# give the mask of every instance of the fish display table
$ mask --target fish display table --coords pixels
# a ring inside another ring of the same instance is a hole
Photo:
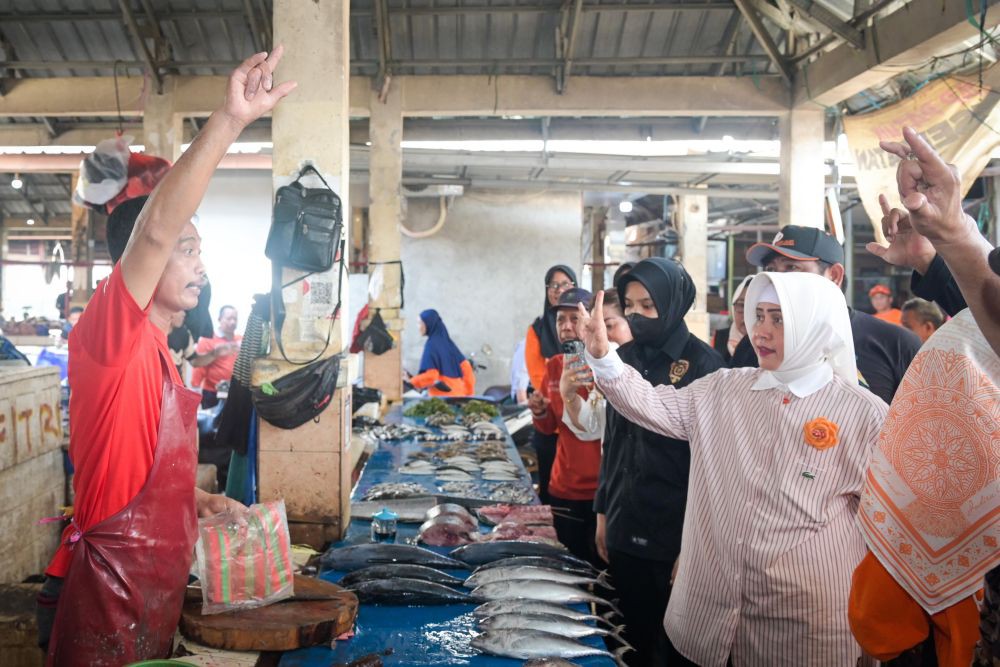
[[[336,642],[332,648],[317,647],[284,653],[280,667],[314,667],[346,664],[368,655],[380,654],[384,666],[431,666],[512,667],[522,665],[523,661],[482,654],[470,645],[479,630],[473,614],[474,604],[405,607],[362,604],[359,609],[354,637]],[[359,500],[377,484],[413,482],[415,476],[404,476],[398,472],[412,452],[430,449],[413,440],[381,441],[367,464],[352,494],[352,501]],[[343,545],[367,543],[370,539],[370,521],[363,517],[353,516]],[[520,466],[522,482],[530,490],[530,477],[522,465],[514,443],[505,431],[504,435],[510,459]],[[418,525],[399,523],[397,535],[397,543],[416,543]],[[573,659],[574,663],[586,667],[611,667],[616,663],[608,657],[591,656]],[[432,476],[417,480],[432,495],[451,495]],[[475,479],[474,486],[481,499],[486,500],[496,483]],[[320,578],[336,583],[346,573],[338,571],[321,572]],[[603,649],[605,644],[599,636],[580,640],[589,646]],[[443,570],[448,574],[464,578],[471,574],[470,570]],[[429,547],[432,551],[446,556],[452,549],[444,547]],[[538,504],[538,498],[531,492],[531,502]],[[582,612],[588,608],[583,604],[575,606]],[[403,423],[415,424],[414,420],[403,418]]]

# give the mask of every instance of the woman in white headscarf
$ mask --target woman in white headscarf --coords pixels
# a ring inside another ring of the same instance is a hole
[[[746,293],[746,324],[761,367],[721,370],[679,390],[667,384],[653,387],[609,350],[600,309],[580,327],[598,386],[618,412],[643,427],[690,443],[691,461],[687,506],[679,568],[663,626],[674,645],[687,658],[704,667],[797,667],[868,664],[848,625],[847,610],[852,570],[865,554],[865,543],[855,523],[865,472],[888,406],[859,386],[849,316],[844,297],[832,282],[811,274],[762,273],[754,278]]]

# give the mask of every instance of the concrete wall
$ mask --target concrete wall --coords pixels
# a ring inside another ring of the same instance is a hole
[[[457,345],[467,355],[475,350],[477,358],[485,358],[480,351],[484,344],[491,346],[493,354],[486,359],[490,367],[477,376],[478,391],[492,385],[509,384],[510,362],[514,347],[534,318],[541,314],[545,296],[543,281],[546,269],[554,264],[567,264],[579,272],[582,200],[577,193],[521,193],[508,192],[470,191],[453,201],[442,229],[432,237],[421,239],[403,238],[402,257],[406,274],[405,299],[404,368],[416,373],[425,340],[418,333],[419,312],[430,307],[439,311]],[[408,228],[415,231],[430,229],[438,219],[438,199],[409,199],[406,218]]]

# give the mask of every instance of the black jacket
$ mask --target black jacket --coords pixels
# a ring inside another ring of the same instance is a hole
[[[609,405],[599,483],[594,504],[595,511],[607,515],[606,545],[609,549],[628,553],[641,558],[672,563],[679,555],[688,484],[690,452],[688,442],[665,437],[631,423]],[[689,365],[674,386],[680,388],[724,366],[718,353],[691,333],[685,339],[676,341],[665,350],[650,351],[630,343],[618,350],[622,360],[635,368],[653,385],[671,383],[671,370],[677,375],[685,362]]]
[[[857,365],[861,383],[889,405],[910,363],[920,348],[921,342],[917,336],[904,328],[884,321],[862,312],[849,308]],[[730,368],[758,367],[758,361],[748,336],[743,339],[735,351]]]
[[[926,274],[922,276],[914,270],[911,277],[911,290],[915,296],[937,303],[949,316],[954,316],[967,307],[967,303],[947,265],[940,255],[936,255],[929,266]]]

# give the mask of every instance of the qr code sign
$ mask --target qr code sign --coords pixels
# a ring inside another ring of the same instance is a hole
[[[305,283],[304,290],[305,303],[304,306],[304,315],[315,317],[322,317],[329,316],[333,308],[335,301],[335,294],[336,286],[330,281],[319,279],[314,279]]]

